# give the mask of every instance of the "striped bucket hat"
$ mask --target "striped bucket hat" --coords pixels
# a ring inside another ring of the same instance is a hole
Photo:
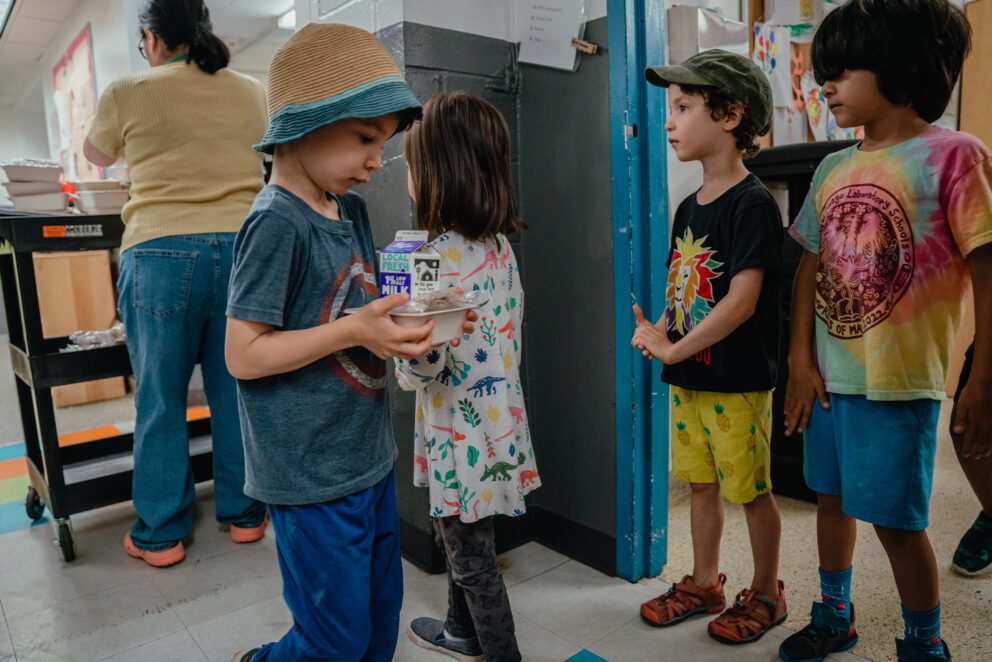
[[[300,29],[274,55],[268,74],[268,128],[260,143],[254,146],[254,150],[272,153],[275,145],[291,142],[333,122],[354,118],[372,118],[406,110],[414,110],[418,118],[421,105],[407,85],[389,51],[375,36],[364,30],[343,24],[311,23]]]

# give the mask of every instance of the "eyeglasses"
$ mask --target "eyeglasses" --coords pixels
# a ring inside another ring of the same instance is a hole
[[[145,51],[144,36],[139,41],[137,45],[137,49],[142,58],[147,60],[147,55]]]

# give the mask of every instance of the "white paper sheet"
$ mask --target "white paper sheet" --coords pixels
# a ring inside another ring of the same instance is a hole
[[[532,0],[519,4],[516,10],[521,44],[518,59],[521,62],[574,71],[578,64],[578,53],[571,43],[572,38],[581,37],[584,24],[585,0]]]
[[[807,138],[807,117],[805,112],[798,112],[790,108],[782,107],[775,107],[773,117],[773,146],[804,143]]]
[[[857,135],[857,128],[842,128],[838,126],[835,118],[829,109],[820,87],[816,82],[811,72],[805,72],[802,81],[802,85],[808,120],[816,141],[835,140],[848,140],[855,139]]]
[[[791,76],[790,70],[791,62],[791,27],[778,27],[756,22],[754,26],[754,49],[752,58],[762,69],[768,77],[771,84],[775,106],[793,106]]]

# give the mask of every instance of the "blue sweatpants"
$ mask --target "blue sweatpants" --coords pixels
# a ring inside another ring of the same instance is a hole
[[[276,538],[278,557],[284,585],[284,598],[293,616],[294,626],[278,642],[265,644],[255,656],[252,662],[299,662],[306,661],[375,662],[392,660],[397,641],[403,589],[398,517],[396,503],[394,470],[382,480],[364,491],[329,502],[303,506],[268,506]]]

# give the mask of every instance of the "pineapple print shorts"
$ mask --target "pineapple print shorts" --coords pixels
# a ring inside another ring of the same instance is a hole
[[[672,428],[671,445],[675,477],[686,482],[699,483],[719,483],[722,497],[732,503],[749,503],[760,495],[771,491],[770,468],[770,444],[772,392],[723,393],[689,390],[672,386]]]

